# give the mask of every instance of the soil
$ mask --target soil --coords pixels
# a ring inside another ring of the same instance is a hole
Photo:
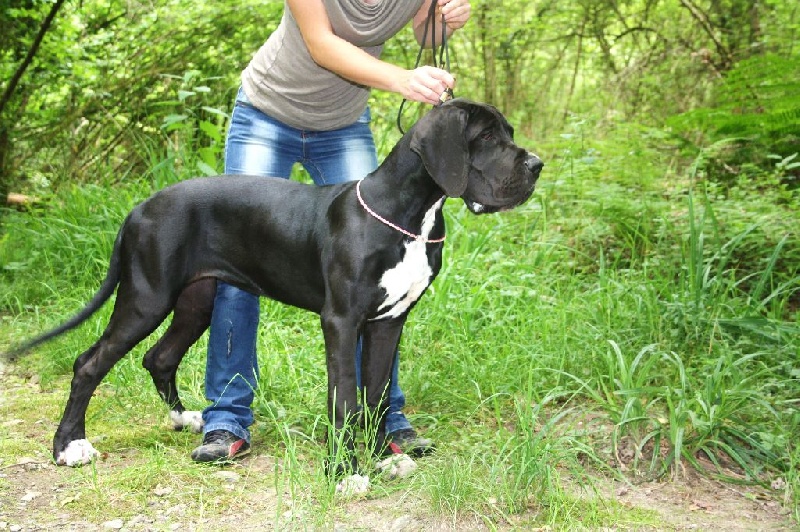
[[[237,499],[238,511],[196,514],[175,497],[164,496],[171,488],[148,494],[148,513],[122,519],[111,517],[99,522],[88,522],[72,509],[80,502],[71,499],[69,494],[75,492],[70,470],[54,466],[43,443],[22,458],[10,459],[7,435],[18,433],[21,421],[8,418],[8,394],[14,394],[13,403],[36,404],[36,395],[41,393],[38,385],[10,383],[0,371],[0,379],[5,382],[0,393],[0,430],[7,436],[0,438],[0,531],[60,530],[75,531],[141,530],[246,531],[272,529],[309,529],[405,531],[494,530],[528,530],[533,515],[507,516],[504,520],[488,523],[478,515],[462,512],[456,517],[430,514],[431,505],[413,490],[397,491],[389,495],[336,502],[334,525],[322,523],[288,505],[286,497],[279,498],[274,488],[253,491],[240,489],[241,498]],[[631,484],[601,479],[595,487],[601,497],[616,501],[627,509],[653,512],[661,523],[645,530],[682,530],[767,531],[799,530],[792,522],[788,511],[777,498],[782,491],[719,482],[689,471],[678,481]],[[233,466],[214,473],[233,490],[241,488],[249,475],[273,474],[275,470],[275,459],[263,454],[254,453]],[[133,452],[96,462],[96,475],[103,476],[103,470],[124,465],[126,460],[141,461],[143,456]],[[52,426],[25,427],[25,436],[36,432],[36,441],[46,442]],[[565,473],[565,490],[581,493]],[[241,508],[247,508],[247,515],[242,515]],[[623,526],[614,529],[634,529]]]
[[[11,487],[3,493],[4,502],[0,505],[0,530],[17,531],[44,530],[94,531],[123,530],[148,530],[249,531],[275,528],[277,498],[274,492],[251,493],[245,505],[252,509],[243,521],[242,515],[206,515],[201,517],[185,514],[180,504],[163,508],[156,512],[127,519],[112,519],[99,523],[86,522],[70,512],[64,498],[65,480],[62,470],[51,463],[23,460],[16,464],[3,467],[0,474]],[[634,486],[610,483],[603,494],[614,498],[627,507],[650,510],[661,516],[663,524],[650,530],[685,530],[768,531],[795,530],[782,506],[762,492],[749,488],[733,487],[700,477],[678,483],[650,483]],[[455,519],[426,515],[420,509],[430,507],[406,493],[399,501],[393,497],[348,502],[333,530],[388,530],[393,531],[440,530],[490,530],[481,520],[462,517]],[[253,456],[243,460],[239,468],[270,469],[268,457]],[[302,514],[293,516],[290,508],[280,513],[283,520],[282,527],[292,523],[298,528],[307,528]],[[513,518],[496,528],[503,530],[521,529]],[[242,474],[227,470],[229,482],[241,482]],[[523,523],[525,515],[517,520]]]

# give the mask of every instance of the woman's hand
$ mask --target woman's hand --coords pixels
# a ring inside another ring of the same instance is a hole
[[[448,89],[453,89],[455,85],[455,78],[448,72],[444,70],[430,66],[422,66],[412,70],[404,71],[404,75],[397,80],[394,91],[399,93],[407,100],[435,105],[441,103],[440,96]]]
[[[446,89],[455,87],[455,79],[450,73],[438,68],[425,66],[410,70],[376,59],[362,50],[334,34],[322,0],[288,0],[288,5],[298,25],[305,43],[311,56],[317,64],[349,80],[366,86],[398,93],[408,100],[435,105],[440,103],[440,97]],[[469,15],[469,0],[430,0],[442,2],[443,8],[448,5],[452,24],[463,25]],[[431,3],[424,3],[423,8],[426,13]],[[417,20],[415,15],[415,29]]]
[[[436,2],[436,25],[440,23],[443,16],[448,36],[465,25],[471,14],[471,6],[469,0],[430,0],[425,1],[413,18],[413,25],[416,39],[420,45],[430,47],[433,41],[430,37],[426,38],[425,31],[426,22],[430,10],[431,2]],[[433,36],[438,41],[440,37],[438,33],[441,30],[437,28],[437,35]]]
[[[446,24],[450,32],[462,28],[468,20],[471,14],[471,6],[469,0],[438,0],[438,5],[437,10],[444,18]]]

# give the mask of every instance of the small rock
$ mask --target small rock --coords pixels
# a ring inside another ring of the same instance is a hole
[[[175,514],[178,515],[184,515],[186,510],[186,504],[181,503],[176,505],[169,508],[165,511],[165,515],[168,516]]]
[[[173,492],[172,488],[168,487],[163,487],[159,484],[154,488],[153,493],[155,495],[159,497],[162,497],[168,495]]]
[[[41,492],[33,491],[27,491],[23,497],[20,499],[24,502],[28,502],[42,495],[42,493]]]
[[[413,518],[409,515],[405,514],[395,519],[392,523],[390,527],[391,532],[401,532],[404,530],[411,530],[416,527],[413,527]]]
[[[213,476],[227,482],[236,482],[240,479],[240,475],[234,472],[230,471],[220,471],[213,474]]]
[[[107,521],[102,524],[102,527],[105,528],[109,529],[118,530],[123,528],[124,524],[122,519],[116,519],[108,521]]]
[[[65,506],[71,503],[80,501],[80,497],[76,495],[75,496],[71,496],[67,497],[60,501],[60,506]]]
[[[294,520],[298,521],[302,521],[306,513],[299,509],[289,509],[282,514],[283,518],[290,521]]]
[[[129,529],[133,528],[133,527],[141,522],[145,522],[145,516],[141,515],[137,515],[132,518],[128,520],[127,527]]]
[[[713,507],[713,505],[705,501],[698,500],[694,500],[693,499],[692,504],[698,508],[704,510],[711,510]]]

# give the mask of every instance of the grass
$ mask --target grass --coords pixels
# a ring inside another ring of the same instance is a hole
[[[797,314],[800,255],[796,204],[776,203],[763,189],[746,196],[721,194],[693,167],[680,171],[673,160],[622,125],[598,138],[583,124],[541,151],[548,164],[534,200],[512,212],[487,217],[472,217],[457,200],[446,205],[449,233],[443,271],[410,319],[401,343],[402,379],[410,417],[441,449],[412,478],[393,481],[377,478],[368,499],[417,500],[441,522],[497,527],[649,527],[658,522],[653,513],[621,505],[594,488],[597,479],[680,479],[690,470],[729,482],[769,487],[799,521],[800,339]],[[188,460],[198,436],[166,431],[165,413],[140,362],[152,338],[114,368],[91,402],[87,430],[108,457],[96,466],[63,472],[66,507],[92,521],[144,513],[154,519],[168,509],[206,517],[243,511],[248,491],[271,493],[271,502],[259,510],[277,527],[297,519],[323,527],[347,518],[352,503],[336,497],[322,470],[327,430],[322,336],[315,315],[265,302],[259,338],[261,376],[255,403],[254,445],[259,456],[257,471],[234,467],[248,481],[231,484]],[[6,212],[0,244],[0,348],[56,324],[84,304],[101,279],[118,223],[135,203],[177,177],[171,164],[159,162],[147,179],[57,190],[46,204],[29,212]],[[19,444],[20,426],[0,438],[0,468],[32,452],[46,458],[74,358],[100,334],[109,314],[109,304],[94,319],[20,362],[19,373],[39,376],[43,390],[32,412],[7,397],[2,408],[6,415],[39,425],[26,445]],[[185,406],[202,409],[205,337],[190,351],[178,374]]]

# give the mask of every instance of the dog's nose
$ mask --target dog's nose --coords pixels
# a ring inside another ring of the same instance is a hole
[[[526,167],[531,173],[538,174],[544,166],[543,162],[536,156],[530,153],[526,159],[525,159],[524,163]]]

